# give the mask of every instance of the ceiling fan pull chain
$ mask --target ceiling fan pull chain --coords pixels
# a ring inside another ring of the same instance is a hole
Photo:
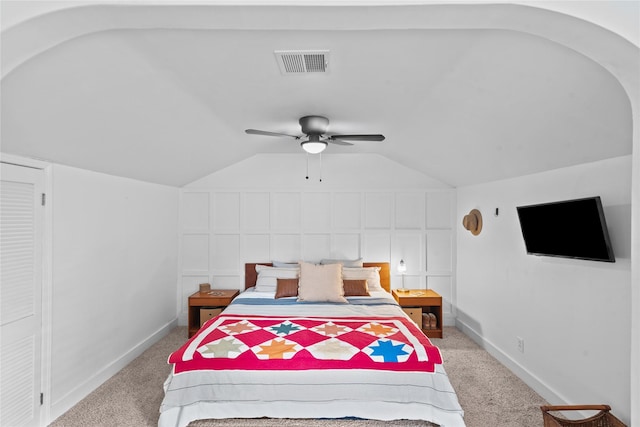
[[[306,178],[308,181],[309,177],[309,155],[307,152],[306,159]]]
[[[320,175],[319,182],[322,182],[322,153],[319,154],[320,162]]]

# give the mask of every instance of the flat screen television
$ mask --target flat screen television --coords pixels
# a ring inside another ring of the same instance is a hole
[[[616,262],[610,240],[600,197],[587,198],[516,207],[526,248],[527,254],[547,256],[572,258],[608,262]]]

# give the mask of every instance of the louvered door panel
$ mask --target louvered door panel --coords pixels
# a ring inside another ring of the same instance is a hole
[[[37,169],[1,164],[0,201],[0,333],[1,337],[0,354],[0,426],[37,426],[40,422],[41,356],[41,298],[42,286],[41,282],[42,208],[39,202],[43,184],[43,172]]]
[[[35,359],[35,344],[33,336],[27,336],[8,345],[2,344],[2,390],[0,398],[2,399],[2,411],[0,415],[0,426],[21,426],[35,418],[36,404],[34,393],[39,393],[34,388],[33,381],[27,380],[34,377]]]
[[[5,325],[34,314],[34,288],[33,284],[34,254],[34,185],[29,183],[3,181],[0,199],[2,240],[0,246],[1,267],[2,271],[1,276],[2,284],[0,296],[1,301],[1,325]]]

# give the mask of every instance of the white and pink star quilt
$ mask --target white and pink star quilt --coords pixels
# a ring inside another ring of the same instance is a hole
[[[211,320],[190,340],[170,356],[169,363],[174,364],[174,374],[196,370],[223,370],[228,369],[261,370],[355,369],[433,372],[435,364],[443,363],[440,352],[410,320],[400,317],[391,318],[353,317],[342,318],[320,317],[315,318],[267,316],[222,315]]]

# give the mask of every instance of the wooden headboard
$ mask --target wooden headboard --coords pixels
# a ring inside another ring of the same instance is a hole
[[[381,287],[390,293],[390,264],[387,262],[366,262],[362,264],[365,267],[380,267],[380,277]],[[255,269],[256,264],[268,266],[272,266],[272,263],[245,263],[245,289],[255,286],[257,279],[257,273]]]

